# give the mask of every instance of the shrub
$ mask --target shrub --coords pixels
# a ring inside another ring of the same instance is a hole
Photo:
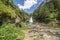
[[[5,5],[0,1],[0,11],[1,11],[5,13],[8,13],[6,14],[12,17],[15,17],[16,15],[14,10],[13,10],[9,7]]]
[[[20,29],[20,28],[14,26],[16,25],[12,24],[5,24],[1,26],[0,27],[0,40],[23,40],[24,36],[24,34]]]
[[[27,23],[21,22],[20,21],[21,29],[24,30],[28,30],[29,29],[29,25],[25,24]]]

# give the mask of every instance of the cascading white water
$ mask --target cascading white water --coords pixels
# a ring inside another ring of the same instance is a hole
[[[33,22],[33,20],[31,16],[29,22],[31,25]]]

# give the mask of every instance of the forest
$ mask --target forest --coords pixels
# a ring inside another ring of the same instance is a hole
[[[45,24],[43,25],[46,26],[56,28],[60,28],[60,0],[51,0],[51,1],[46,3],[41,6],[40,6],[30,15],[26,13],[22,10],[21,10],[15,5],[14,4],[12,0],[0,0],[0,40],[24,40],[25,35],[23,31],[24,30],[29,30],[30,27],[28,23],[27,25],[26,22],[30,17],[31,16],[32,16],[35,23],[36,25],[36,23],[40,23],[41,25]],[[33,40],[37,40],[39,39],[35,39]]]

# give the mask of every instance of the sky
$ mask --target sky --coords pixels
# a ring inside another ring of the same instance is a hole
[[[24,12],[29,13],[33,13],[33,11],[37,9],[42,3],[44,0],[13,0],[13,3],[17,6],[18,6],[20,10],[24,10]]]

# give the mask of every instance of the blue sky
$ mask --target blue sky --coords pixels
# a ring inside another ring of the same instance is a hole
[[[43,0],[37,0],[37,3],[33,5],[29,8],[30,5],[29,6],[28,5],[26,6],[27,8],[24,9],[24,12],[26,12],[26,13],[32,13],[34,10],[36,10],[37,7],[39,7],[39,6],[43,2]],[[21,6],[20,7],[22,7],[23,10],[23,7],[24,7],[24,3],[26,0],[13,0],[13,1],[15,5],[18,6],[19,3]],[[27,6],[28,6],[28,7]]]

